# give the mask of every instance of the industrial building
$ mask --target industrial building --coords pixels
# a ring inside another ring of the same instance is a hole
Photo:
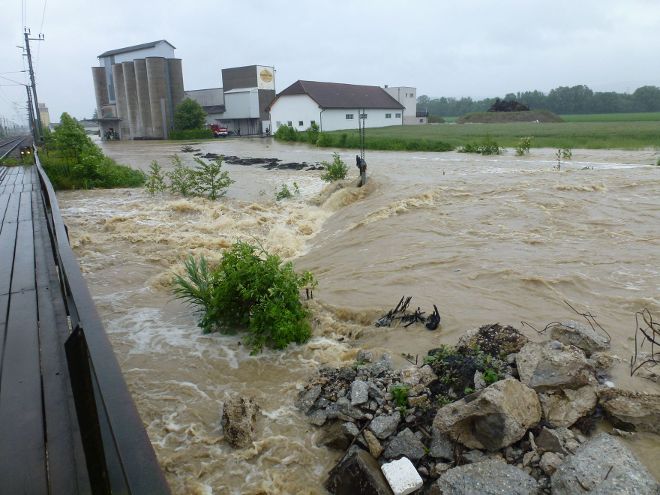
[[[360,117],[363,117],[365,127],[380,127],[396,125],[403,125],[404,105],[398,101],[382,88],[374,86],[308,81],[299,80],[278,94],[269,107],[273,133],[282,125],[288,125],[301,132],[314,124],[318,125],[321,131],[327,131],[349,129],[357,129]]]
[[[207,113],[207,124],[219,124],[238,135],[252,135],[265,133],[270,127],[268,107],[275,97],[275,72],[273,66],[251,65],[248,66],[222,69],[222,88],[215,88],[186,91],[185,96],[198,102]]]
[[[98,55],[100,66],[92,68],[100,132],[103,139],[166,139],[173,126],[174,108],[184,100],[184,89],[181,60],[174,57],[175,47],[166,40],[160,40],[108,51]]]
[[[38,109],[40,118],[43,128],[45,128],[49,127],[51,123],[49,113],[49,111],[45,103],[40,102],[38,105]]]
[[[403,86],[397,87],[390,87],[386,84],[383,89],[391,96],[404,106],[403,117],[403,125],[417,125],[429,123],[426,112],[417,112],[416,109],[417,103],[416,88]]]

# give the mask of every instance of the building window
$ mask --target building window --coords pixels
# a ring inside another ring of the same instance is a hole
[[[396,113],[395,116],[395,118],[401,118],[401,113]]]
[[[386,113],[385,116],[386,119],[390,119],[392,114],[390,113]]]
[[[348,120],[352,120],[354,118],[354,114],[346,114],[346,119]]]
[[[298,124],[299,127],[301,127],[305,124],[304,123],[303,121],[299,121]]]
[[[287,125],[290,127],[292,127],[292,121],[288,121]]]
[[[367,119],[368,114],[364,113],[365,114],[360,114],[359,118],[362,119]]]
[[[424,121],[423,117],[422,119],[421,117],[419,120],[420,123],[423,123]]]
[[[317,125],[316,124],[315,120],[311,120],[310,125],[311,123],[311,126]]]

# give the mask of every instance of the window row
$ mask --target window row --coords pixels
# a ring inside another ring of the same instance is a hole
[[[345,118],[347,119],[345,120],[353,120],[354,118],[354,114],[346,114]],[[386,113],[384,118],[388,119],[392,118],[392,114],[390,113]],[[366,119],[367,119],[368,114],[360,114],[359,118]],[[394,118],[401,118],[401,113],[396,113]]]

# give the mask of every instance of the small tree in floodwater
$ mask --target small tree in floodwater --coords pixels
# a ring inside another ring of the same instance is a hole
[[[164,192],[167,188],[165,181],[165,175],[164,175],[161,167],[156,160],[155,160],[150,163],[149,171],[147,174],[145,184],[145,188],[149,194],[153,196],[155,194]]]
[[[194,170],[195,184],[194,188],[197,195],[204,196],[211,200],[215,200],[225,194],[228,187],[235,182],[229,176],[228,172],[222,170],[222,163],[223,157],[216,158],[209,163],[195,156],[194,160],[198,165]]]

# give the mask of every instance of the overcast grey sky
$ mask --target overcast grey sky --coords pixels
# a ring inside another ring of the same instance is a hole
[[[46,103],[54,121],[64,110],[79,118],[91,116],[95,106],[90,67],[98,64],[97,55],[107,50],[165,38],[177,48],[176,56],[182,58],[186,90],[221,86],[220,68],[254,64],[275,65],[278,92],[298,79],[378,85],[405,85],[417,87],[418,95],[441,96],[502,96],[509,92],[537,89],[547,91],[561,85],[585,84],[597,91],[631,91],[645,84],[660,86],[658,51],[660,44],[660,0],[500,0],[318,1],[194,0],[184,1],[122,0],[99,1],[83,0],[0,0],[0,115],[13,120],[24,119],[25,90],[4,78],[27,82],[23,69],[23,57],[16,45],[22,45],[24,25],[30,27],[34,37],[42,30],[46,41],[33,43],[39,100]]]

